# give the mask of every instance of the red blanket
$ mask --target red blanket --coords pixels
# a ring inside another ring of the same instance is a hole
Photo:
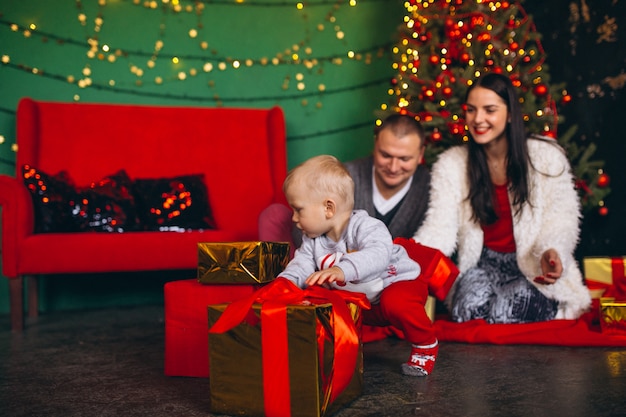
[[[455,323],[448,320],[444,317],[435,320],[434,325],[438,339],[442,342],[456,342],[482,344],[529,344],[540,345],[601,347],[606,346],[626,346],[626,334],[620,335],[614,335],[603,333],[593,316],[589,313],[576,320],[554,320],[545,322],[522,324],[489,324],[482,320],[474,320],[462,323]],[[392,327],[381,327],[363,326],[363,342],[370,342],[392,336],[403,338],[402,331]]]

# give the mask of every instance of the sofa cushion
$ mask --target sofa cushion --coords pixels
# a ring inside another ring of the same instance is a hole
[[[52,175],[29,165],[23,165],[22,170],[22,178],[32,197],[36,216],[35,233],[75,232],[86,231],[117,232],[129,231],[138,229],[138,225],[134,199],[131,193],[131,181],[125,171],[121,170],[105,177],[84,187],[75,187],[68,173],[64,171]]]
[[[58,265],[63,265],[63,273],[69,274],[90,272],[101,273],[116,271],[137,271],[190,270],[198,268],[197,242],[215,242],[248,241],[256,239],[254,232],[245,233],[229,230],[216,229],[202,231],[196,230],[183,233],[152,231],[139,231],[123,233],[39,233],[30,235],[23,243],[23,248],[17,256],[16,262],[23,267],[21,271],[25,275],[47,274]],[[111,268],[114,263],[115,269]]]
[[[132,182],[124,169],[103,178],[97,182],[92,183],[87,187],[77,188],[76,200],[73,207],[73,216],[79,231],[121,232],[139,230],[139,223],[134,198],[132,194]]]
[[[136,179],[133,185],[133,190],[140,220],[143,230],[154,231],[183,231],[192,229],[214,229],[215,225],[209,204],[208,193],[203,174],[195,174],[170,177],[166,178]]]
[[[32,197],[34,205],[35,215],[35,233],[49,233],[71,231],[76,229],[71,213],[69,205],[69,201],[74,195],[74,188],[70,185],[67,173],[61,172],[55,175],[50,175],[46,173],[28,165],[22,166],[22,178]]]
[[[22,169],[22,178],[32,197],[36,214],[35,233],[79,232],[83,231],[118,232],[146,230],[151,231],[177,231],[215,229],[215,225],[210,208],[203,174],[198,174],[161,178],[138,179],[133,182],[124,169],[83,187],[76,187],[67,172],[63,171],[52,175],[29,165],[24,165]]]

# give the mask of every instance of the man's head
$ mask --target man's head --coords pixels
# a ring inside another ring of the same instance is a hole
[[[425,145],[425,133],[422,125],[411,116],[398,114],[393,114],[386,118],[376,132],[373,155],[374,165],[374,177],[378,188],[385,198],[389,198],[405,186],[417,169],[423,158]]]
[[[292,219],[296,224],[308,237],[313,238],[327,233],[345,220],[350,214],[354,206],[354,183],[347,169],[336,157],[328,155],[320,155],[309,159],[291,170],[284,181],[283,190],[288,202],[294,211]]]

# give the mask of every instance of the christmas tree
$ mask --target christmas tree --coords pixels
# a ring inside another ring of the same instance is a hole
[[[603,199],[610,191],[608,175],[602,171],[603,161],[591,160],[596,148],[593,143],[580,146],[572,139],[577,128],[573,126],[563,134],[557,134],[557,127],[564,121],[558,114],[557,108],[573,100],[563,85],[551,84],[540,37],[532,19],[518,2],[471,0],[411,0],[404,2],[407,12],[399,32],[399,39],[393,50],[395,75],[389,93],[392,98],[389,104],[382,104],[381,118],[392,111],[408,114],[421,121],[429,133],[425,159],[427,164],[434,162],[437,154],[451,146],[468,140],[462,105],[469,82],[485,72],[507,73],[518,91],[528,132],[555,138],[567,152],[571,162],[584,210],[598,209],[601,214],[606,214]]]

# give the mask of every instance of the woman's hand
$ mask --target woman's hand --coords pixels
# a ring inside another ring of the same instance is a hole
[[[548,249],[542,254],[540,262],[543,275],[534,278],[535,283],[550,285],[555,283],[561,276],[563,269],[560,257],[558,253],[555,249]]]
[[[327,284],[335,282],[338,283],[343,283],[345,279],[344,273],[340,267],[334,266],[333,267],[319,271],[315,272],[308,277],[305,282],[307,286],[318,285],[327,286]]]

